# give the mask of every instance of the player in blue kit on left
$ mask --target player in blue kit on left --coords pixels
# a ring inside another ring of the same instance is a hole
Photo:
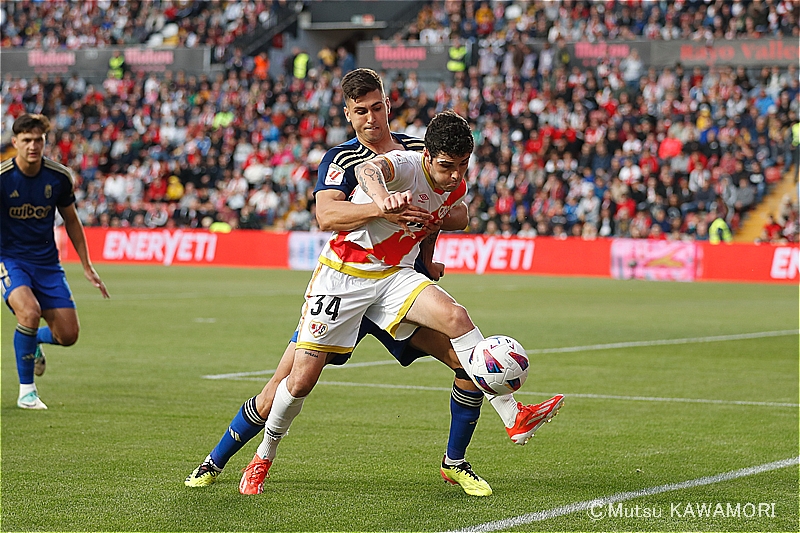
[[[108,291],[90,261],[83,227],[76,213],[72,174],[68,168],[43,156],[47,133],[51,130],[49,120],[43,115],[23,114],[14,121],[12,143],[18,152],[16,156],[0,163],[0,283],[4,300],[16,317],[17,323],[13,341],[20,384],[17,404],[19,408],[41,410],[47,408],[38,395],[33,376],[44,374],[46,360],[39,344],[54,344],[69,346],[76,342],[79,334],[79,323],[75,303],[60,262],[54,234],[56,209],[63,219],[66,231],[81,261],[85,277],[108,299]],[[43,317],[48,326],[39,327]]]

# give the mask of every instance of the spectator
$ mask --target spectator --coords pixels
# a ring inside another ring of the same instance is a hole
[[[760,236],[756,242],[771,243],[777,243],[783,241],[783,232],[784,228],[779,224],[776,221],[772,214],[768,214],[766,223],[764,226]]]
[[[747,178],[743,177],[739,179],[739,184],[734,197],[734,208],[737,214],[742,215],[748,211],[753,205],[756,199],[756,192],[754,187]]]

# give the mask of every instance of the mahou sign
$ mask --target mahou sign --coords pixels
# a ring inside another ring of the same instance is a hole
[[[109,66],[109,60],[115,50],[121,51],[125,59],[127,67],[135,71],[142,70],[146,72],[172,70],[183,70],[189,74],[209,73],[211,53],[209,47],[191,48],[157,49],[138,47],[110,47],[112,48],[69,50],[22,50],[4,49],[2,53],[2,72],[17,77],[30,77],[35,74],[54,74],[67,75],[73,72],[77,72],[91,82],[101,81],[106,78]]]
[[[407,42],[397,43],[393,42],[379,43],[358,43],[358,66],[378,70],[402,69],[407,70],[422,70],[447,72],[446,66],[449,58],[448,54],[449,46],[442,44],[426,45],[415,42]]]

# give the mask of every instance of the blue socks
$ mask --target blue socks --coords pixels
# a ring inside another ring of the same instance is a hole
[[[13,342],[16,358],[19,380],[20,384],[34,384],[34,365],[35,353],[38,345],[37,338],[37,329],[31,328],[17,324]]]
[[[42,344],[42,343],[47,344],[56,344],[53,339],[52,333],[49,326],[43,326],[38,329],[37,338],[37,343]]]
[[[256,396],[245,402],[231,422],[226,432],[212,451],[210,456],[215,465],[220,469],[224,468],[229,459],[243,447],[250,440],[261,433],[264,429],[266,420],[260,417],[256,409]]]
[[[467,447],[471,440],[479,417],[484,394],[479,391],[465,391],[459,388],[454,384],[452,389],[450,405],[451,415],[451,423],[447,451],[447,458],[456,461],[464,459]]]

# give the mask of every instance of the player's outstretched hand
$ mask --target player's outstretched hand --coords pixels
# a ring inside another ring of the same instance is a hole
[[[382,211],[385,213],[400,213],[411,204],[412,198],[410,191],[402,191],[389,194],[383,201]]]
[[[433,216],[422,208],[412,205],[408,205],[405,209],[397,213],[384,213],[384,218],[390,222],[402,225],[411,225],[426,226],[432,220]]]
[[[89,266],[88,268],[84,269],[84,275],[93,285],[99,289],[103,297],[107,299],[111,297],[110,296],[104,283],[99,276],[93,267]]]

